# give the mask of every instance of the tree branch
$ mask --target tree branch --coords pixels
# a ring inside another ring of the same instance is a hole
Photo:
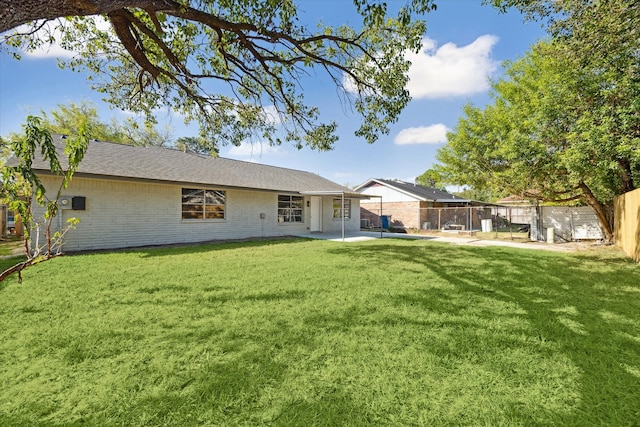
[[[152,76],[154,80],[161,74],[160,70],[155,67],[147,57],[144,51],[144,46],[139,43],[135,36],[136,33],[132,26],[132,22],[129,18],[129,12],[125,10],[118,10],[108,14],[109,19],[113,26],[115,32],[118,37],[127,51],[136,62],[147,72]]]
[[[323,127],[316,108],[305,103],[299,86],[307,70],[314,69],[327,74],[336,86],[357,103],[357,110],[365,118],[367,131],[359,134],[372,143],[377,137],[375,132],[388,132],[387,125],[395,120],[408,101],[403,85],[406,79],[404,63],[401,56],[405,48],[416,45],[422,26],[402,17],[385,28],[385,19],[362,5],[378,0],[355,0],[357,10],[365,18],[363,30],[339,29],[335,31],[317,32],[297,24],[297,16],[291,5],[263,5],[257,3],[220,4],[216,1],[156,0],[61,0],[59,4],[50,0],[23,0],[25,4],[45,3],[48,9],[30,14],[27,8],[16,6],[28,19],[23,22],[65,16],[103,15],[109,18],[114,35],[79,19],[65,29],[61,40],[64,47],[80,53],[64,65],[75,69],[83,65],[95,73],[111,74],[111,82],[96,83],[94,87],[109,94],[109,101],[116,106],[150,114],[154,108],[163,103],[183,112],[188,120],[199,120],[202,134],[214,139],[227,130],[233,130],[239,139],[234,139],[234,133],[225,134],[234,142],[248,135],[264,135],[273,143],[272,133],[283,131],[288,139],[301,141]],[[245,116],[246,120],[236,119],[241,114],[268,102],[287,118],[277,127],[256,117]],[[238,103],[207,93],[206,79],[214,79],[227,84]],[[398,61],[383,61],[379,53],[384,48],[385,30],[394,38],[388,50]],[[407,7],[422,11],[431,0],[410,0]],[[346,91],[342,81],[346,75],[360,90],[351,94]],[[34,38],[16,36],[14,46],[28,45]],[[336,132],[327,128],[324,137],[317,132],[315,138],[331,139]],[[0,8],[12,0],[0,0]]]
[[[76,16],[86,16],[110,13],[114,11],[129,7],[135,7],[153,10],[157,12],[179,7],[179,4],[171,0],[82,0],[46,2],[39,0],[0,0],[0,33],[7,31],[20,25],[39,20],[50,20],[61,17]]]

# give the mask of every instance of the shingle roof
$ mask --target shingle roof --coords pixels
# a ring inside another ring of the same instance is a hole
[[[428,201],[449,202],[469,202],[469,200],[459,197],[437,189],[397,180],[375,179],[371,179],[355,188],[356,191],[367,187],[374,183],[378,183],[393,188],[422,200]]]
[[[75,176],[96,176],[107,178],[159,181],[163,182],[182,183],[288,192],[353,192],[348,188],[309,172],[203,155],[154,146],[146,147],[131,146],[101,141],[90,141],[86,154],[77,171]],[[48,163],[41,159],[33,163],[34,170],[49,171]],[[60,153],[62,150],[64,137],[60,135],[53,136]]]

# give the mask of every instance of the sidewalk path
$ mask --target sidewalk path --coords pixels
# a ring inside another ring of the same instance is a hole
[[[567,243],[555,244],[549,244],[541,242],[514,242],[506,240],[484,240],[471,237],[450,236],[442,235],[427,235],[380,232],[359,231],[345,233],[344,242],[353,242],[386,238],[414,239],[470,246],[499,246],[525,249],[542,250],[561,252],[571,252],[577,250],[579,245]],[[298,237],[336,241],[344,241],[340,233],[308,233]]]

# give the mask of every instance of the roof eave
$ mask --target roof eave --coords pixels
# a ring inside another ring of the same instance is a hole
[[[401,193],[411,197],[419,201],[426,201],[424,202],[432,201],[436,200],[420,196],[393,185],[388,182],[373,178],[360,185],[355,187],[353,191],[357,191],[373,182],[377,183],[386,187],[391,188]],[[379,197],[377,196],[371,196],[374,197]]]
[[[372,196],[354,192],[352,191],[346,191],[332,190],[324,191],[320,190],[318,191],[301,191],[298,193],[302,195],[315,196],[330,196],[343,195],[349,197],[349,198],[368,199],[371,197],[380,197],[378,196]]]
[[[305,193],[297,190],[289,189],[281,189],[237,186],[221,184],[200,182],[186,181],[164,180],[151,178],[129,177],[118,175],[97,174],[82,172],[76,172],[73,177],[92,179],[108,180],[126,182],[137,182],[155,184],[209,187],[214,188],[247,191],[276,192],[282,193],[301,194]],[[46,169],[35,169],[36,173],[51,176],[62,176],[54,173]],[[359,196],[353,195],[354,198]]]

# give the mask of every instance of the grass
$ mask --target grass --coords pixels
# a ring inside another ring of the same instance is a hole
[[[0,256],[8,256],[12,255],[14,251],[22,246],[22,239],[15,237],[7,237],[5,238],[0,238]]]
[[[510,240],[518,242],[527,243],[531,242],[528,232],[523,232],[504,230],[498,230],[500,231],[486,232],[477,232],[475,236],[479,239],[490,240]]]
[[[640,409],[640,267],[614,251],[566,254],[503,248],[475,248],[408,240],[387,239],[354,243],[296,240],[240,243],[70,256],[52,260],[24,271],[24,283],[0,282],[0,425],[125,425],[129,426],[272,425],[276,426],[445,425],[637,425]]]
[[[473,231],[460,231],[456,232],[446,231],[444,232],[436,230],[412,230],[411,234],[423,234],[437,236],[442,236],[461,237],[465,238],[470,237],[482,240],[507,240],[522,243],[530,243],[532,242],[527,232],[510,231],[506,229],[500,229],[502,230],[489,232]]]

